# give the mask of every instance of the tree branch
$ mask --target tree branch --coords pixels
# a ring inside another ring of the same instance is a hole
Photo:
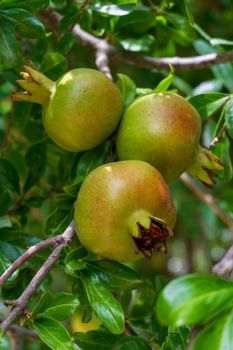
[[[227,251],[224,255],[222,259],[218,263],[213,266],[212,271],[215,274],[221,276],[228,276],[231,271],[232,271],[233,267],[233,244]]]
[[[215,64],[219,64],[233,61],[233,51],[230,51],[223,54],[213,53],[198,56],[186,57],[170,57],[156,58],[148,56],[135,54],[130,52],[124,51],[114,46],[109,43],[104,39],[97,38],[91,34],[85,31],[77,24],[71,29],[71,30],[79,42],[84,45],[90,47],[96,51],[103,46],[105,48],[104,53],[110,57],[114,56],[123,61],[129,64],[143,68],[156,69],[164,69],[169,68],[169,65],[172,65],[176,68],[184,68],[188,69],[192,68],[196,69],[209,67]],[[61,19],[60,15],[51,9],[47,9],[39,13],[39,17],[54,30],[55,34],[58,32],[58,25]]]
[[[192,180],[189,175],[185,173],[186,174],[182,174],[180,178],[181,180],[185,185],[187,187],[203,202],[207,204],[220,219],[232,230],[233,230],[233,219],[225,213],[225,212],[219,205],[214,197],[210,194],[204,190],[199,188]]]
[[[220,219],[233,231],[233,219],[225,213],[225,212],[219,205],[215,199],[212,195],[200,189],[191,179],[186,173],[181,176],[181,181],[202,201],[207,204]],[[219,262],[213,266],[212,271],[215,274],[221,276],[227,276],[233,269],[233,244],[227,251]]]
[[[112,80],[113,79],[109,65],[109,60],[107,52],[105,49],[105,47],[101,47],[103,48],[98,48],[98,50],[96,50],[96,58],[95,63],[96,61],[96,67],[101,71],[108,77]]]
[[[62,235],[58,235],[60,236],[53,237],[48,239],[28,248],[19,258],[12,263],[9,267],[0,277],[0,289],[4,283],[25,261],[29,259],[33,256],[38,252],[46,248],[50,247],[54,247],[56,246],[62,241],[63,237]]]
[[[23,337],[33,340],[38,340],[40,339],[36,333],[32,330],[27,328],[16,325],[11,325],[9,329],[9,333],[10,332],[14,334],[19,334]],[[0,317],[0,322],[1,322],[5,319],[2,317]]]
[[[27,305],[29,300],[38,287],[42,282],[45,277],[48,273],[53,267],[58,259],[63,248],[71,243],[75,233],[74,223],[72,221],[63,234],[59,236],[60,242],[57,246],[52,253],[41,267],[20,297],[16,300],[12,309],[4,320],[1,325],[2,330],[4,334],[9,328],[17,316],[24,310]]]

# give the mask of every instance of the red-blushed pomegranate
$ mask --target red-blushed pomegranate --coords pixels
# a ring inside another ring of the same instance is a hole
[[[166,92],[164,93],[152,93],[136,99],[126,110],[120,124],[117,135],[116,144],[118,156],[120,160],[142,160],[149,163],[158,169],[166,181],[170,183],[178,179],[183,172],[187,170],[202,181],[210,185],[212,184],[212,177],[214,171],[223,169],[218,159],[209,151],[199,146],[202,125],[200,116],[194,107],[182,97],[173,93]]]
[[[176,218],[176,211],[171,198],[167,185],[158,171],[150,165],[142,161],[131,160],[105,164],[92,171],[85,179],[78,194],[77,200],[75,204],[75,211],[74,218],[78,236],[82,244],[90,251],[100,256],[116,260],[122,262],[127,262],[141,258],[143,255],[150,256],[153,248],[159,251],[164,251],[166,248],[166,239],[173,234],[171,230],[174,226]]]
[[[57,145],[66,150],[76,152],[84,151],[95,147],[100,144],[113,133],[117,126],[121,117],[122,111],[122,97],[116,85],[102,73],[94,69],[82,68],[71,70],[62,76],[58,81],[54,82],[45,77],[43,74],[30,67],[25,67],[25,72],[20,73],[24,79],[17,82],[27,91],[24,93],[14,93],[13,99],[19,101],[28,101],[40,103],[44,106],[43,111],[43,124],[49,136]]]

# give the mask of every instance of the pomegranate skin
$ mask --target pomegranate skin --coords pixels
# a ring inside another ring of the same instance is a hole
[[[84,247],[97,255],[123,262],[127,262],[139,259],[143,256],[141,253],[136,254],[134,238],[139,236],[139,229],[138,224],[147,229],[149,229],[151,222],[151,218],[157,218],[162,220],[167,224],[170,229],[174,227],[176,216],[176,211],[166,184],[162,177],[156,169],[147,163],[140,161],[131,160],[105,164],[97,168],[90,173],[84,181],[79,192],[75,206],[75,212],[74,216],[75,224],[79,238]]]
[[[201,131],[201,119],[198,113],[191,104],[182,97],[176,94],[167,92],[165,93],[155,93],[144,96],[137,99],[127,108],[121,121],[118,131],[116,141],[117,153],[120,160],[130,160],[128,159],[142,160],[149,163],[158,169],[164,178],[168,183],[174,182],[188,167],[192,163],[196,156],[198,149]]]

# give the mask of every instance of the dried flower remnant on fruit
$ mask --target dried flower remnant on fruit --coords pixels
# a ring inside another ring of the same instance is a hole
[[[151,258],[153,249],[162,253],[166,253],[167,251],[166,241],[169,237],[173,236],[173,232],[168,226],[166,222],[160,219],[151,217],[150,227],[148,229],[144,227],[139,223],[137,223],[139,236],[137,237],[132,237],[134,242],[135,250],[136,255],[141,251],[146,258]]]

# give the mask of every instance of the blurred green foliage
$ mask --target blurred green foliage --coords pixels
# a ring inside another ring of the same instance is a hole
[[[56,0],[1,0],[0,5],[0,238],[0,270],[1,274],[28,246],[36,243],[50,235],[61,233],[72,219],[74,201],[83,180],[90,171],[107,160],[115,160],[114,143],[109,141],[93,150],[77,154],[65,152],[52,143],[44,130],[41,118],[42,110],[40,106],[28,103],[12,103],[10,96],[17,88],[15,83],[24,64],[30,61],[51,79],[56,80],[69,69],[79,67],[95,67],[95,56],[93,51],[78,42],[71,30],[76,23],[96,37],[105,38],[120,50],[157,57],[191,56],[213,52],[223,53],[233,47],[233,0],[146,0],[88,1]],[[232,242],[232,232],[214,213],[210,207],[200,201],[182,182],[178,180],[171,188],[178,215],[174,238],[169,240],[167,256],[154,254],[151,261],[140,261],[126,267],[110,262],[101,261],[79,248],[78,239],[64,251],[57,268],[50,273],[30,302],[29,309],[34,311],[33,319],[27,321],[25,325],[35,330],[43,341],[34,341],[24,338],[23,349],[28,350],[64,349],[101,350],[160,349],[165,350],[186,349],[190,331],[189,326],[199,322],[207,324],[194,343],[193,350],[224,349],[230,350],[233,345],[233,335],[229,336],[232,323],[231,305],[233,297],[232,284],[207,275],[203,280],[212,282],[222,299],[211,300],[213,308],[226,303],[227,308],[223,310],[218,323],[204,302],[210,300],[205,295],[197,276],[195,282],[190,282],[189,277],[173,280],[188,299],[195,301],[193,296],[202,295],[204,300],[193,306],[194,316],[188,314],[187,305],[183,305],[178,295],[175,301],[181,309],[173,309],[174,304],[167,306],[166,292],[173,284],[166,287],[157,305],[157,314],[163,325],[159,324],[155,314],[155,305],[158,294],[169,280],[193,272],[208,273]],[[208,146],[222,127],[226,126],[223,136],[213,150],[223,161],[225,170],[211,192],[227,215],[233,219],[232,152],[233,122],[232,100],[233,82],[233,67],[231,63],[222,64],[199,70],[190,69],[170,71],[140,68],[125,63],[113,57],[110,62],[111,70],[124,98],[125,106],[129,105],[134,97],[157,87],[161,90],[174,89],[187,98],[198,109],[203,121],[202,145]],[[1,290],[2,299],[17,299],[50,252],[45,250],[26,262],[18,271],[14,273]],[[77,333],[70,337],[70,320],[77,304],[77,297],[83,308],[83,320],[90,320],[93,311],[104,325],[100,330],[87,333]],[[48,6],[62,16],[58,27],[47,23],[45,10]],[[12,350],[10,338],[4,337],[0,349]],[[204,306],[210,317],[212,323],[201,314]],[[2,318],[8,311],[2,304],[0,311]],[[196,308],[201,311],[197,322],[192,322],[197,314]],[[65,316],[59,319],[57,309]],[[129,337],[121,335],[124,330]]]

